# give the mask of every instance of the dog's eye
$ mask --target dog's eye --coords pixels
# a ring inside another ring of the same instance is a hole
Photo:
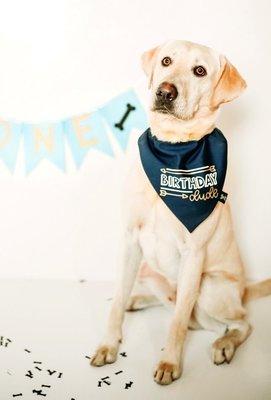
[[[161,62],[163,66],[169,66],[172,62],[171,58],[169,57],[164,57]]]
[[[195,68],[194,66],[193,72],[195,76],[202,77],[206,75],[207,73],[206,69],[202,66],[196,66]]]

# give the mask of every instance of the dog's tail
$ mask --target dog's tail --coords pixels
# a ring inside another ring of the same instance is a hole
[[[243,302],[246,303],[251,300],[252,300],[269,295],[271,295],[271,279],[267,279],[259,282],[251,283],[246,286],[243,298]]]

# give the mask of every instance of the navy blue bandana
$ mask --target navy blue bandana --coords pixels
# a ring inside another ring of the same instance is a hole
[[[149,128],[140,136],[138,142],[141,160],[144,170],[153,187],[168,207],[174,214],[186,227],[191,232],[211,214],[215,207],[218,201],[225,203],[227,194],[222,191],[226,174],[227,164],[227,142],[221,131],[216,128],[210,133],[198,140],[174,143],[159,140],[152,134]]]

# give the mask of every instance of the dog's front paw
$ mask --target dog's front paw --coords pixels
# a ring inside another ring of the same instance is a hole
[[[92,358],[90,362],[92,366],[102,366],[106,364],[110,364],[115,362],[117,358],[117,356],[118,348],[113,346],[105,345],[103,345],[98,348],[95,354]]]
[[[171,383],[175,380],[179,378],[180,378],[182,371],[181,366],[178,365],[173,363],[162,361],[158,364],[158,365],[154,373],[154,380],[159,384],[163,385],[167,385]]]

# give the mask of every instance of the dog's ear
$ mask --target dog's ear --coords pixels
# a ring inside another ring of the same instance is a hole
[[[150,88],[152,83],[153,73],[154,68],[158,52],[159,46],[156,47],[144,52],[141,57],[141,61],[142,67],[145,73],[149,79],[149,83],[148,87]]]
[[[220,73],[217,83],[216,83],[211,101],[212,108],[218,108],[221,104],[229,102],[233,100],[239,96],[247,86],[245,80],[241,76],[237,70],[224,56],[220,56],[220,62],[221,66]]]

